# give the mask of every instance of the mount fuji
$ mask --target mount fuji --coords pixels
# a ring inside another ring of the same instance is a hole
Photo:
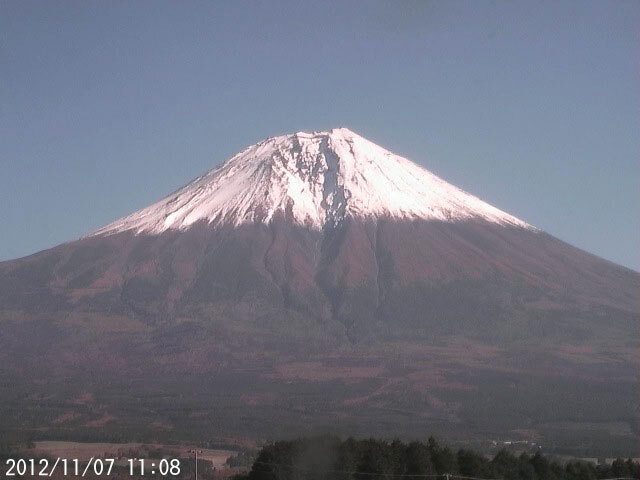
[[[327,132],[299,133],[268,138],[248,148],[158,202],[111,223],[79,239],[24,258],[0,263],[0,398],[5,399],[0,429],[18,437],[22,432],[49,438],[200,440],[213,437],[266,438],[272,435],[329,431],[348,434],[380,434],[412,436],[434,433],[453,439],[519,439],[574,453],[635,452],[638,440],[638,335],[640,275],[569,245],[455,187],[430,172],[342,127]]]

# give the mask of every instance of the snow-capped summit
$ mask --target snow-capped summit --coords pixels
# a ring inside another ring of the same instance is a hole
[[[225,162],[158,202],[97,230],[92,235],[110,234],[126,231],[157,234],[170,229],[185,229],[197,222],[238,225],[255,222],[269,223],[275,216],[281,215],[296,223],[315,229],[322,229],[325,225],[338,223],[346,217],[373,219],[382,217],[450,221],[481,219],[502,225],[534,228],[522,221],[492,206],[446,182],[413,162],[392,153],[345,128],[336,128],[326,132],[298,133],[268,138],[243,150]]]

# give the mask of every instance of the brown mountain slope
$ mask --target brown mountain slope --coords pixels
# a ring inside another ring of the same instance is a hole
[[[479,221],[455,222],[378,220],[370,223],[349,219],[336,228],[313,232],[280,218],[271,223],[217,228],[199,224],[185,231],[136,236],[128,232],[79,240],[21,259],[0,264],[0,332],[3,429],[9,436],[26,432],[40,437],[208,439],[223,435],[265,437],[277,433],[335,430],[351,433],[414,436],[435,432],[459,439],[525,438],[574,451],[631,450],[637,441],[638,302],[639,274],[605,261],[540,232]],[[93,427],[100,418],[107,419],[100,428]]]

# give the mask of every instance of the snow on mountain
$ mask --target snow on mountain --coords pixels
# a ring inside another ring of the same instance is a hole
[[[95,231],[90,236],[130,231],[157,234],[169,229],[185,229],[196,222],[205,221],[212,225],[229,224],[236,226],[252,222],[268,223],[277,215],[283,215],[292,221],[313,229],[321,229],[328,224],[337,224],[346,217],[369,219],[388,217],[396,219],[454,221],[481,219],[498,224],[533,229],[530,225],[492,206],[446,182],[411,161],[392,153],[345,128],[338,128],[327,132],[299,133],[269,138],[245,149],[224,163],[158,202]]]

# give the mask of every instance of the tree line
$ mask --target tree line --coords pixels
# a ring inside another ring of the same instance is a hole
[[[415,441],[408,443],[397,440],[389,441],[371,438],[359,440],[351,438],[344,440],[330,436],[271,442],[262,448],[248,473],[236,476],[236,480],[380,480],[431,478],[438,479],[471,477],[483,479],[524,480],[594,480],[610,478],[640,479],[640,464],[631,460],[617,459],[611,464],[601,465],[580,461],[559,462],[540,453],[515,455],[503,449],[491,458],[471,450],[462,448],[456,451],[440,444],[432,437],[426,442]]]

